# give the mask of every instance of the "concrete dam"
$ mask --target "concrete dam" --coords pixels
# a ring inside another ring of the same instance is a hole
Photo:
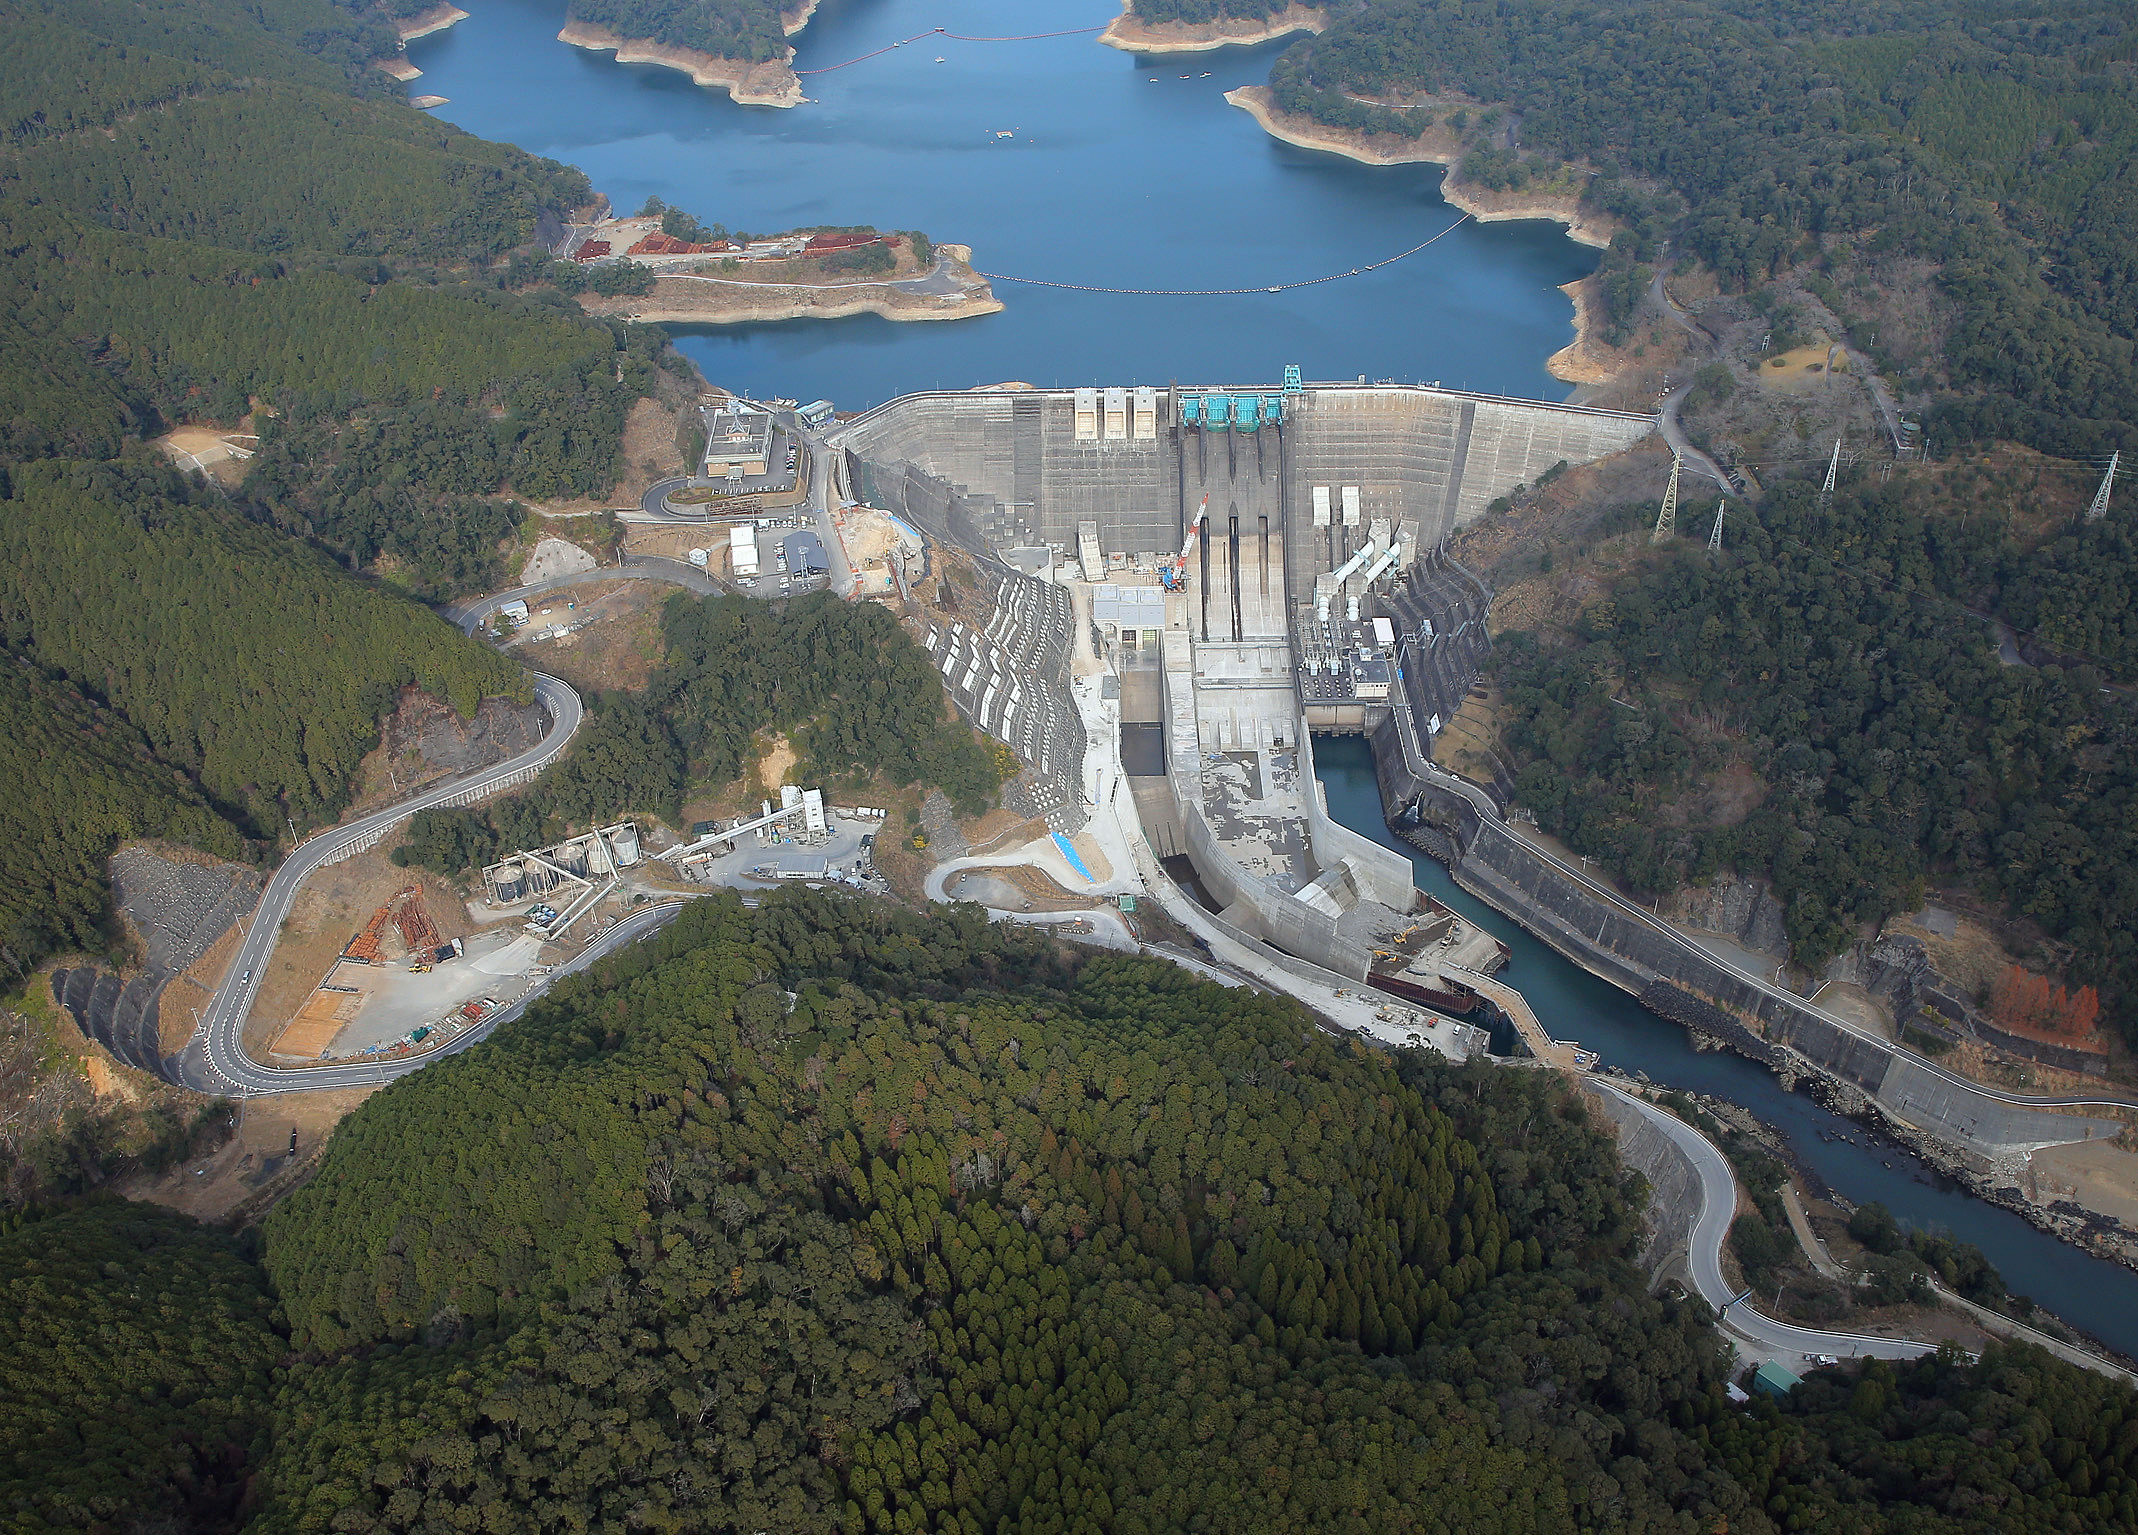
[[[1408,859],[1331,821],[1313,772],[1312,734],[1369,732],[1392,718],[1409,741],[1423,744],[1458,707],[1484,654],[1488,587],[1444,555],[1446,538],[1519,484],[1623,450],[1655,429],[1655,417],[1424,387],[1301,383],[1291,369],[1282,385],[940,392],[899,397],[830,432],[852,497],[901,516],[978,559],[995,591],[997,618],[984,635],[944,622],[927,638],[955,702],[968,718],[1059,777],[1061,801],[1095,807],[1125,780],[1143,833],[1220,923],[1282,964],[1302,964],[1404,995],[1475,999],[1449,977],[1496,968],[1495,944],[1415,891]],[[1036,720],[1076,721],[1069,677],[1103,673],[1110,687],[1103,727],[1052,736]],[[1040,643],[1026,631],[1065,591],[1072,614],[1067,646]]]

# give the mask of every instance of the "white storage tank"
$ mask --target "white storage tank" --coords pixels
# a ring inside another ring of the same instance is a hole
[[[630,867],[639,863],[641,855],[638,833],[634,823],[623,823],[611,831],[609,845],[614,862],[619,867]]]

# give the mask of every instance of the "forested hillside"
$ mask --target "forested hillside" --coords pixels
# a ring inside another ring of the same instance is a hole
[[[1937,407],[1929,432],[1948,441],[2009,436],[2066,456],[2138,448],[2138,284],[2130,256],[2138,222],[2138,39],[2128,5],[2106,0],[2051,7],[2025,1],[1959,9],[1931,0],[1898,0],[1868,8],[1826,0],[1782,6],[1771,0],[1510,0],[1493,8],[1431,0],[1374,0],[1339,12],[1327,32],[1288,49],[1270,76],[1281,107],[1359,130],[1417,133],[1430,115],[1373,104],[1425,95],[1487,103],[1498,110],[1464,116],[1504,185],[1577,157],[1602,173],[1590,197],[1628,222],[1609,261],[1622,272],[1671,252],[1697,257],[1732,291],[1754,291],[1794,268],[1827,272],[1854,342]],[[1896,344],[1888,308],[1916,310],[1929,287],[1934,345],[1919,356]],[[1617,290],[1630,303],[1645,289],[1645,275]]]
[[[2132,513],[2030,550],[2004,518],[1980,511],[1972,482],[1951,488],[1904,478],[1844,486],[1826,507],[1806,483],[1785,483],[1736,523],[1721,557],[1682,544],[1632,561],[1559,644],[1523,632],[1501,635],[1494,663],[1505,689],[1502,739],[1519,772],[1517,794],[1546,828],[1651,895],[1728,870],[1770,878],[1785,908],[1793,958],[1813,970],[1854,941],[1861,927],[1921,906],[1927,880],[1966,884],[2073,945],[2072,978],[2102,987],[2126,1030],[2138,1025],[2138,764],[2138,706],[2091,665],[2001,665],[1984,610],[2037,615],[2046,590],[2129,579],[2086,553],[2129,544]],[[1686,806],[1735,763],[1750,768],[1763,793],[1742,819],[1656,814],[1657,805]],[[2111,650],[2126,646],[2119,607],[2106,613]]]
[[[40,462],[19,467],[0,513],[0,642],[104,699],[142,731],[163,761],[186,772],[256,836],[271,836],[286,813],[316,824],[346,803],[352,774],[398,689],[412,683],[470,715],[485,694],[526,694],[520,669],[402,598],[356,583],[312,551],[189,496],[173,472],[159,468]]]
[[[943,789],[964,816],[983,814],[1005,776],[999,760],[948,707],[941,681],[927,657],[885,608],[817,593],[777,605],[734,596],[671,597],[663,612],[663,659],[642,696],[616,692],[597,697],[568,757],[534,786],[480,808],[427,810],[414,817],[398,860],[455,875],[518,849],[544,844],[572,826],[585,827],[638,811],[677,821],[685,797],[695,788],[722,788],[743,778],[754,738],[767,729],[789,735],[801,752],[797,776],[811,785],[862,792],[880,775],[899,787],[917,783]]]
[[[552,267],[536,235],[593,194],[581,173],[425,119],[372,63],[396,47],[390,11],[361,0],[0,0],[0,248],[0,544],[0,657],[18,741],[60,743],[93,720],[96,733],[22,775],[24,823],[50,828],[23,899],[7,903],[14,960],[26,965],[58,945],[96,946],[105,912],[101,861],[121,836],[163,835],[228,855],[337,816],[394,695],[411,681],[467,712],[487,693],[524,693],[518,670],[363,576],[384,571],[404,589],[436,598],[495,583],[521,514],[514,498],[598,497],[614,485],[623,423],[633,403],[667,384],[663,335],[592,320],[542,280]],[[188,421],[258,435],[252,475],[236,495],[184,484],[145,440]]]
[[[105,861],[116,843],[138,837],[186,843],[226,859],[242,857],[244,846],[234,827],[213,813],[191,781],[155,759],[140,732],[113,711],[98,707],[74,689],[49,685],[18,657],[0,658],[0,781],[11,789],[0,801],[0,836],[15,852],[13,876],[0,890],[0,945],[17,965],[54,950],[101,948],[107,901]],[[56,820],[51,812],[60,805],[67,813]]]
[[[171,1212],[107,1198],[66,1211],[22,1220],[0,1237],[0,1522],[15,1531],[226,1531],[238,1528],[250,1479],[267,1447],[275,1367],[286,1349],[265,1277],[234,1240]]]
[[[661,936],[571,981],[488,1044],[385,1089],[344,1124],[316,1177],[267,1221],[262,1265],[281,1309],[271,1317],[211,1238],[114,1231],[78,1261],[0,1237],[0,1283],[37,1296],[0,1340],[0,1388],[28,1403],[72,1338],[122,1304],[109,1347],[66,1354],[64,1389],[0,1421],[0,1471],[18,1509],[56,1488],[108,1487],[100,1513],[117,1528],[229,1483],[196,1469],[216,1445],[229,1472],[256,1469],[246,1529],[267,1532],[472,1528],[978,1532],[1343,1529],[1948,1532],[2125,1528],[2138,1514],[2138,1395],[2024,1351],[1817,1374],[1785,1403],[1733,1407],[1722,1394],[1724,1351],[1702,1306],[1650,1295],[1632,1264],[1642,1190],[1554,1076],[1370,1051],[1320,1032],[1292,1002],[1213,986],[1158,960],[1080,955],[965,908],[932,914],[793,892],[747,912],[732,895],[696,902]],[[228,1411],[228,1386],[272,1356],[285,1359],[266,1430]],[[184,1408],[194,1460],[154,1453]],[[100,1432],[57,1445],[43,1425],[78,1413]],[[137,1343],[168,1330],[188,1346],[151,1354]],[[198,1254],[154,1268],[140,1250]]]
[[[649,39],[660,44],[703,52],[721,58],[755,63],[780,58],[786,47],[779,0],[570,0],[570,19],[604,28],[630,39]]]

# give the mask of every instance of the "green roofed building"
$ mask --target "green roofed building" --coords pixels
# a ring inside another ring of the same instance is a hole
[[[1800,1377],[1778,1364],[1771,1361],[1760,1363],[1752,1376],[1752,1389],[1777,1398],[1786,1397],[1791,1390],[1800,1383]]]

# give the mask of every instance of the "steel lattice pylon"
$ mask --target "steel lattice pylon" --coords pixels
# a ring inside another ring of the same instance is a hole
[[[1682,460],[1674,451],[1672,466],[1652,537],[1652,543],[1660,543],[1675,534],[1679,479]]]
[[[1724,517],[1726,510],[1726,501],[1719,501],[1717,507],[1707,545],[1708,550],[1711,554],[1720,552]]]
[[[2113,482],[2118,470],[2120,459],[2120,449],[2112,453],[2101,482],[2086,515],[2086,521],[2096,521],[2106,516],[2109,505]]]
[[[1842,440],[1837,437],[1827,470],[1820,496],[1821,504],[1830,499],[1834,491],[1842,445]]]

